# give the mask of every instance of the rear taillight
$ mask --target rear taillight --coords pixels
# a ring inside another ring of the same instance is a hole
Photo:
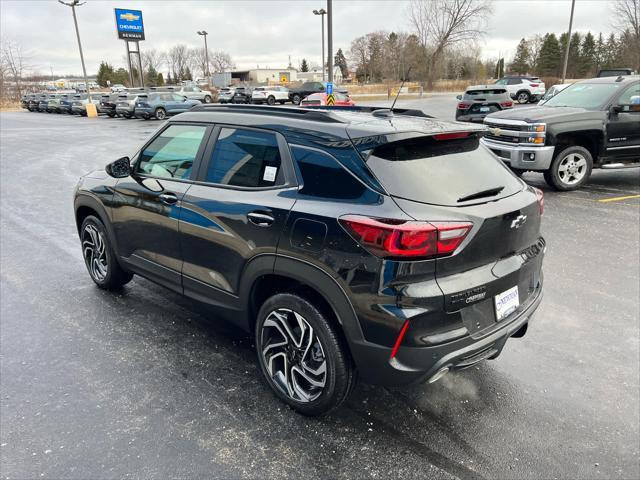
[[[500,106],[503,108],[509,108],[513,107],[513,102],[511,101],[503,101],[505,102],[500,102]]]
[[[544,195],[543,191],[537,188],[533,187],[536,194],[539,207],[540,216],[544,214]]]
[[[472,228],[472,224],[468,222],[424,222],[383,219],[377,219],[355,215],[347,215],[340,218],[340,222],[350,235],[361,245],[375,255],[385,258],[389,257],[412,258],[424,258],[448,255],[454,252],[462,242]]]
[[[458,109],[468,109],[472,105],[471,103],[459,102],[457,106]]]
[[[538,87],[540,85],[536,83],[531,83],[530,86],[536,88],[534,87]]]

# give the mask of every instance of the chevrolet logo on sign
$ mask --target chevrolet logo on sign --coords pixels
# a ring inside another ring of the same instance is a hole
[[[129,12],[128,13],[122,14],[120,14],[120,19],[130,21],[130,22],[138,20],[140,17],[139,15],[135,15]]]

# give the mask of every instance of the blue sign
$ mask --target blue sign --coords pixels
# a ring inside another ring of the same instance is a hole
[[[333,83],[329,82],[328,82],[326,86],[326,93],[329,95],[333,94]]]
[[[138,10],[124,9],[115,8],[116,25],[118,34],[118,38],[128,40],[145,40],[144,27],[143,23],[142,12]]]

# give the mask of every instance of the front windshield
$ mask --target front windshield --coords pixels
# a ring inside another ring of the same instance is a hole
[[[589,109],[599,109],[605,104],[614,93],[620,89],[622,85],[619,83],[578,83],[568,87],[555,95],[544,104],[548,107],[573,107]]]

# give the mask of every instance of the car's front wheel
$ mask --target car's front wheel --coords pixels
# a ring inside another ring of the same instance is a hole
[[[101,220],[95,216],[89,215],[83,221],[80,232],[83,255],[87,269],[93,281],[101,288],[108,290],[115,290],[120,288],[131,280],[133,275],[123,270],[117,261],[115,253],[110,243],[108,235],[105,227]]]
[[[591,153],[585,147],[575,146],[569,146],[559,151],[555,157],[551,164],[550,169],[544,172],[545,181],[554,188],[561,191],[565,191],[574,190],[579,188],[588,181],[593,167],[593,161]]]
[[[302,414],[312,416],[323,415],[342,404],[348,396],[355,382],[355,372],[349,352],[330,321],[327,315],[306,299],[294,294],[277,294],[268,299],[262,306],[258,314],[256,325],[256,347],[261,369],[268,383],[278,397]]]
[[[274,96],[270,95],[267,99],[267,103],[270,105],[274,105],[276,102],[276,100]]]
[[[204,103],[211,103],[212,101],[212,100],[211,96],[207,95],[204,98]]]
[[[300,95],[296,94],[295,94],[292,99],[292,100],[295,105],[299,105],[302,99]]]

